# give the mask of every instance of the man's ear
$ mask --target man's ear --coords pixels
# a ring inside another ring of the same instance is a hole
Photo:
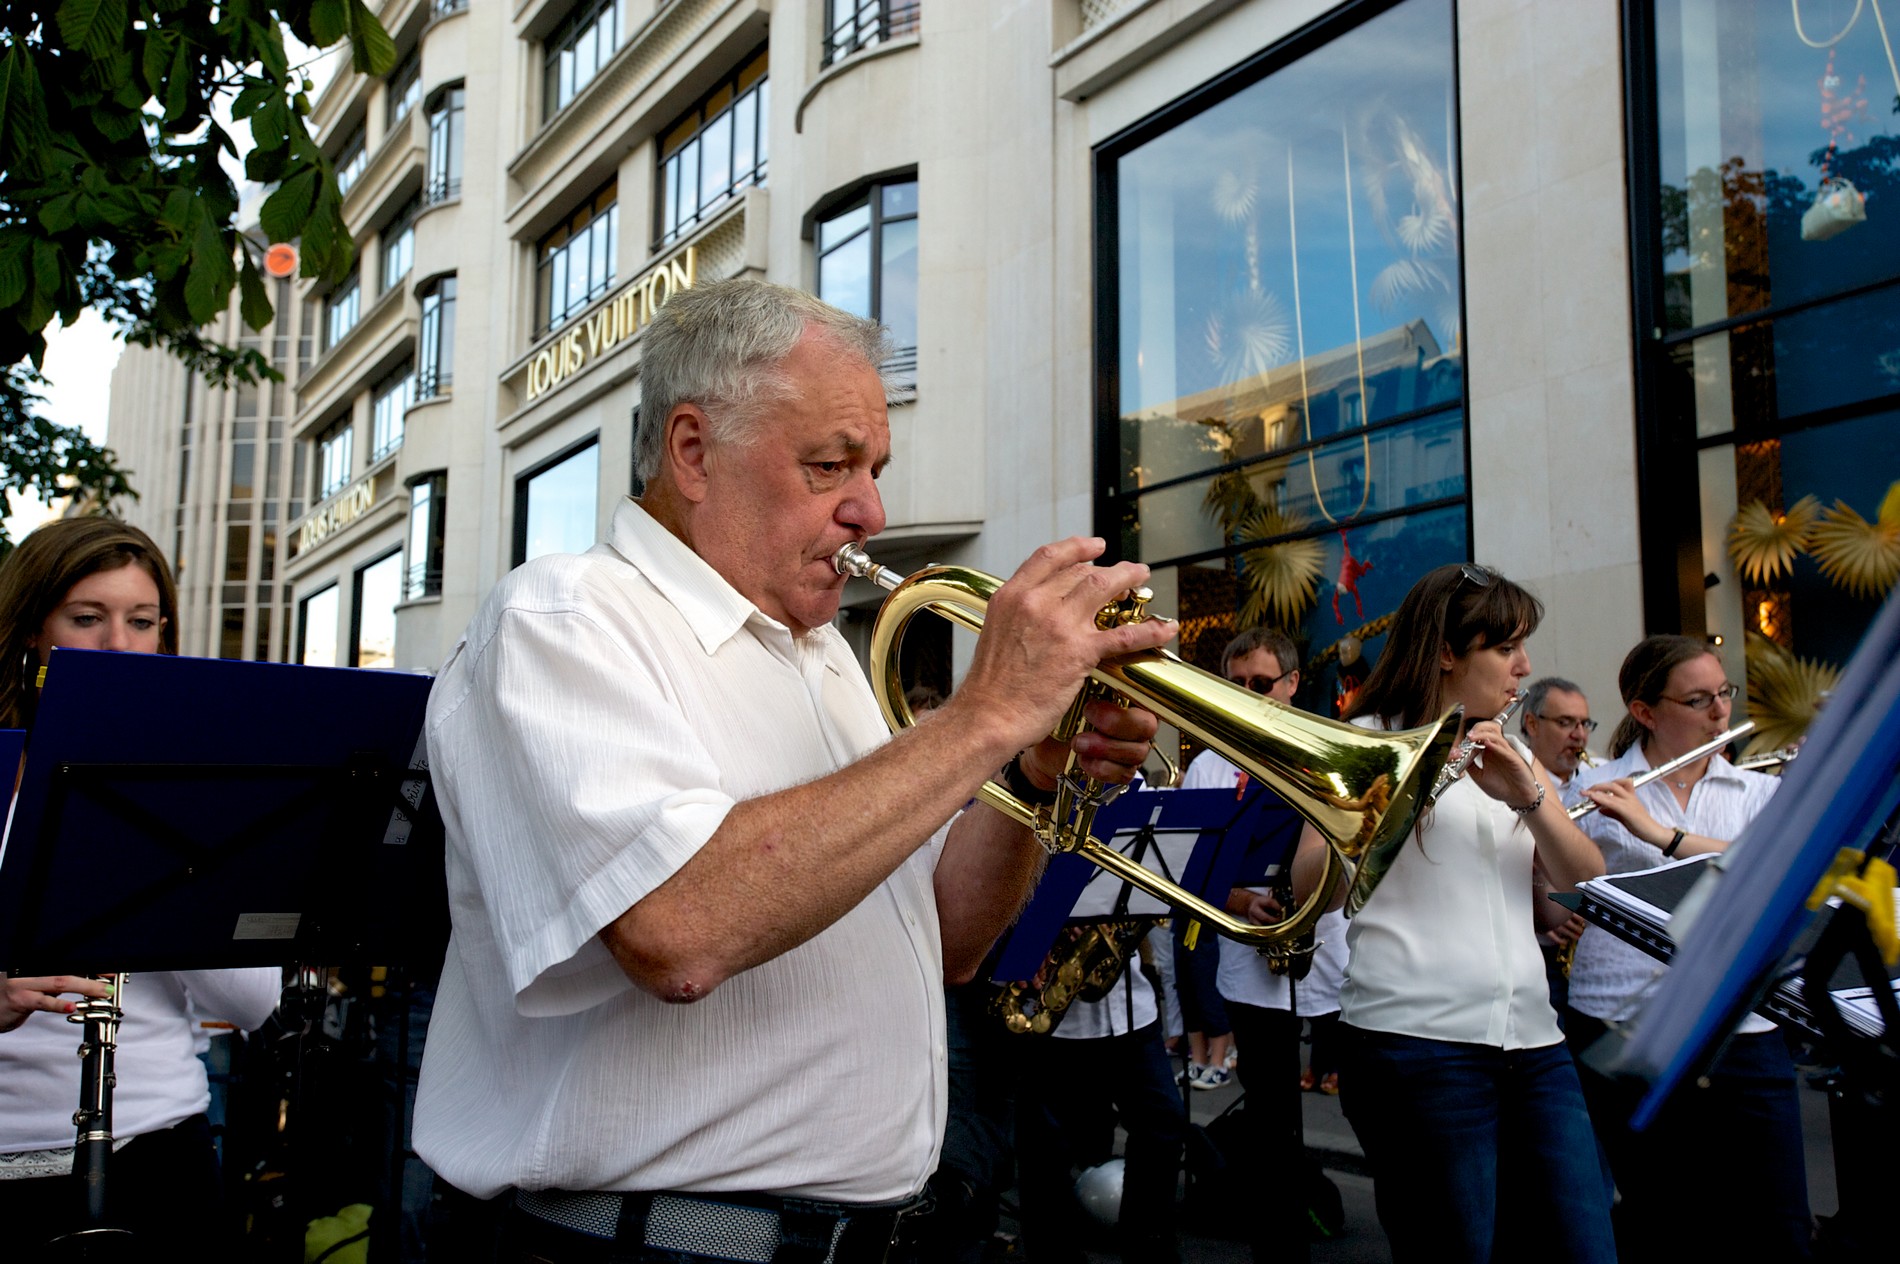
[[[686,500],[696,504],[706,497],[711,455],[710,419],[698,405],[682,403],[675,406],[667,418],[663,435],[663,459],[671,473],[672,481]]]

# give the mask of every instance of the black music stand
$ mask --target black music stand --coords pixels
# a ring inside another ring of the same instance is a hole
[[[51,657],[0,867],[0,963],[12,973],[110,973],[407,960],[446,939],[440,831],[419,736],[431,679],[402,673],[56,649]],[[110,1058],[116,1008],[87,1040],[102,1047],[106,1074],[81,1081],[104,1090],[103,1100],[82,1104],[82,1143],[74,1165],[86,1188],[85,1227],[71,1245],[83,1257],[107,1228],[102,1162],[110,1147]]]

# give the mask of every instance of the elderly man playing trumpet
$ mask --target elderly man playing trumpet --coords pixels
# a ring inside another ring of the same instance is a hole
[[[877,1261],[935,1163],[945,1120],[944,979],[967,979],[1029,889],[1042,859],[1031,833],[970,798],[990,776],[1047,790],[1070,752],[1046,736],[1099,660],[1160,645],[1175,629],[1164,619],[1098,630],[1093,613],[1147,577],[1142,565],[1093,566],[1103,541],[1073,538],[1039,548],[994,597],[966,679],[938,713],[890,739],[857,662],[832,626],[844,582],[829,561],[841,545],[874,537],[886,522],[876,480],[891,458],[882,330],[794,290],[738,279],[675,295],[644,333],[638,461],[646,493],[619,506],[605,541],[583,555],[542,558],[514,571],[485,600],[434,687],[425,731],[447,830],[454,931],[422,1073],[416,1131],[420,1154],[453,1185],[478,1197],[510,1196],[504,1256],[554,1261],[699,1256],[774,1264]],[[1126,782],[1147,753],[1154,717],[1104,703],[1070,745],[1087,773]]]

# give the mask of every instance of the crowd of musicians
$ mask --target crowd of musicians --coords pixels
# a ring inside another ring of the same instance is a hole
[[[1169,619],[1099,625],[1096,612],[1148,578],[1139,563],[1099,564],[1103,541],[1074,537],[1038,548],[991,598],[968,668],[952,695],[892,737],[854,653],[834,626],[844,581],[830,559],[885,527],[877,479],[893,459],[881,329],[787,288],[741,279],[676,294],[644,332],[638,498],[620,504],[600,545],[520,566],[490,592],[435,680],[424,731],[446,832],[452,930],[419,1074],[413,1144],[464,1215],[485,1217],[439,1258],[854,1264],[899,1256],[980,1260],[1012,1185],[1032,1264],[1084,1258],[1083,1201],[1119,1227],[1109,1240],[1130,1261],[1175,1260],[1188,1093],[1241,1077],[1247,1124],[1226,1134],[1228,1215],[1261,1261],[1303,1258],[1323,1179],[1298,1143],[1301,1087],[1336,1092],[1373,1174],[1378,1217],[1396,1260],[1808,1259],[1810,1234],[1794,1071],[1781,1033],[1751,1017],[1707,1077],[1642,1134],[1627,1131],[1627,1092],[1576,1056],[1653,992],[1661,967],[1545,898],[1589,878],[1725,849],[1778,784],[1714,754],[1636,787],[1633,778],[1724,733],[1736,690],[1702,641],[1652,636],[1630,651],[1619,678],[1623,714],[1602,758],[1584,755],[1596,726],[1581,688],[1534,672],[1527,648],[1544,612],[1532,593],[1482,565],[1444,565],[1418,578],[1343,718],[1368,730],[1411,728],[1462,706],[1473,759],[1420,819],[1365,907],[1321,920],[1310,970],[1276,971],[1255,951],[1176,921],[1102,1001],[1075,1003],[1049,1036],[1006,1035],[990,1010],[986,959],[1036,884],[1045,854],[1029,828],[972,797],[986,779],[1046,804],[1067,764],[1111,784],[1138,778],[1158,728],[1148,711],[1098,700],[1070,741],[1048,737],[1097,663],[1172,640]],[[275,970],[136,977],[118,1053],[114,1210],[152,1243],[240,1258],[220,1227],[200,1035],[206,1019],[254,1029],[276,1000]],[[0,727],[32,727],[35,675],[54,647],[175,653],[177,600],[163,557],[139,531],[106,519],[77,519],[42,527],[0,567]],[[77,1062],[66,1014],[105,984],[56,975],[8,979],[0,1025],[0,1200],[13,1244],[55,1236],[69,1214]],[[1292,706],[1301,664],[1285,637],[1255,629],[1229,645],[1221,670],[1234,683]],[[1307,827],[1284,885],[1234,889],[1228,910],[1263,923],[1320,886],[1327,841]],[[1119,1189],[1075,1186],[1112,1145],[1111,1103],[1128,1137]],[[1203,753],[1183,784],[1235,788],[1240,771]],[[165,728],[133,700],[103,722]],[[1522,696],[1516,732],[1492,720]]]

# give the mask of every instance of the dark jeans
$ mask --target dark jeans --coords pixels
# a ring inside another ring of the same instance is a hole
[[[1465,1261],[1471,1264],[1521,1260],[1594,1262],[1615,1260],[1608,1188],[1571,1056],[1564,1044],[1515,1051],[1368,1031],[1342,1024],[1341,1103],[1374,1171],[1376,1207],[1396,1261]]]
[[[1621,1195],[1616,1224],[1619,1246],[1625,1261],[1694,1259],[1809,1260],[1811,1230],[1797,1082],[1780,1032],[1735,1036],[1707,1076],[1708,1085],[1681,1088],[1643,1133],[1632,1133],[1626,1125],[1640,1094],[1579,1064],[1584,1092]],[[1572,1009],[1566,1021],[1567,1039],[1579,1054],[1605,1032],[1604,1022]]]
[[[1082,1264],[1085,1228],[1073,1191],[1073,1141],[1105,1103],[1113,1103],[1128,1135],[1118,1238],[1125,1259],[1149,1264],[1175,1260],[1174,1203],[1188,1119],[1163,1046],[1159,1022],[1126,1035],[1082,1040],[1023,1036],[1024,1077],[1019,1090],[1017,1140],[1022,1229],[1028,1257],[1034,1264]]]
[[[113,1153],[107,1164],[106,1182],[108,1222],[135,1234],[130,1258],[155,1259],[170,1256],[195,1259],[227,1258],[236,1251],[235,1232],[224,1214],[215,1152],[207,1118],[198,1114],[170,1128],[137,1136]],[[83,1191],[70,1175],[35,1179],[0,1181],[0,1221],[8,1225],[0,1257],[38,1260],[37,1244],[81,1228],[84,1220]]]
[[[1330,1013],[1311,1017],[1306,1020],[1310,1035],[1311,1044],[1309,1066],[1316,1079],[1338,1070],[1339,1013],[1335,1011]]]
[[[1233,1166],[1237,1187],[1250,1191],[1255,1202],[1243,1216],[1255,1264],[1281,1260],[1296,1264],[1309,1259],[1305,1198],[1316,1165],[1303,1145],[1303,1108],[1299,1083],[1301,1070],[1300,1019],[1290,1012],[1230,1001],[1228,1011],[1242,1056],[1235,1067],[1246,1093],[1246,1129],[1252,1143],[1223,1156]]]
[[[1184,1031],[1214,1036],[1228,1035],[1232,1029],[1223,999],[1217,985],[1220,951],[1218,937],[1204,925],[1197,939],[1197,946],[1191,950],[1186,947],[1184,937],[1189,918],[1176,917],[1171,920],[1175,967],[1174,980],[1181,1007]]]

